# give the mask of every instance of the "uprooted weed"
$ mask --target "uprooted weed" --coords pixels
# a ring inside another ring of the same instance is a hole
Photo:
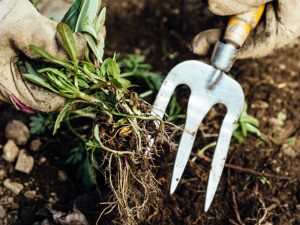
[[[24,63],[27,72],[22,74],[26,79],[51,91],[66,98],[66,103],[57,117],[54,127],[54,135],[59,128],[62,122],[67,123],[71,132],[84,143],[88,157],[88,167],[95,182],[98,171],[104,175],[111,194],[107,202],[101,202],[107,206],[98,219],[99,222],[102,214],[114,213],[114,223],[129,224],[137,224],[145,220],[151,208],[156,208],[160,194],[159,184],[155,177],[155,165],[154,160],[157,155],[161,154],[165,146],[169,144],[169,140],[164,123],[150,114],[151,106],[139,98],[137,94],[130,89],[133,85],[126,79],[126,75],[122,75],[117,59],[116,53],[112,58],[103,59],[104,45],[104,36],[100,34],[104,27],[105,9],[100,9],[101,2],[97,0],[75,0],[62,22],[58,25],[57,30],[64,48],[69,56],[70,60],[54,57],[38,46],[31,46],[32,51],[46,59],[47,63],[38,64],[28,61]],[[70,120],[82,117],[92,119],[93,125],[88,132],[81,133],[72,127]],[[74,31],[83,33],[88,44],[85,50],[85,55],[83,59],[79,58],[76,44],[73,35]]]

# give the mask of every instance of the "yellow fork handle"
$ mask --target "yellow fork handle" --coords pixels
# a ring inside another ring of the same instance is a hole
[[[235,16],[230,19],[225,32],[224,39],[227,43],[233,44],[236,48],[239,48],[243,46],[246,40],[250,33],[257,25],[261,18],[265,8],[265,5],[261,5],[260,7],[251,9],[251,10],[245,13],[241,14]]]

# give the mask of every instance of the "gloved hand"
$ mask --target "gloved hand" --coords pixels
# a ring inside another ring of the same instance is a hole
[[[20,110],[28,112],[40,111],[47,112],[59,110],[64,105],[65,99],[47,90],[41,88],[28,82],[24,81],[21,74],[11,61],[22,53],[33,59],[38,58],[29,47],[30,44],[41,46],[46,49],[49,53],[55,56],[66,58],[67,56],[62,46],[56,37],[56,23],[38,13],[38,12],[28,0],[0,0],[0,100],[13,103]],[[78,47],[83,48],[79,51],[83,55],[85,43],[84,38],[78,34],[74,34]]]
[[[281,48],[295,39],[300,35],[300,1],[298,0],[252,0],[209,0],[209,8],[212,13],[222,16],[237,15],[237,14],[247,12],[249,8],[259,6],[265,3],[267,3],[265,16],[254,31],[252,31],[245,44],[241,49],[240,53],[238,58],[257,58],[265,56],[273,52],[273,50]],[[202,32],[195,37],[192,44],[194,53],[204,56],[208,54],[216,41],[220,40],[222,33],[221,29],[213,29]]]

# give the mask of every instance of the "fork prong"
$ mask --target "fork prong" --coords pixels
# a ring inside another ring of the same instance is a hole
[[[180,77],[170,72],[170,73],[166,78],[161,87],[154,103],[153,106],[151,114],[158,117],[163,118],[164,115],[167,108],[168,104],[175,89],[180,83],[181,85],[181,79],[179,79]]]
[[[212,202],[218,186],[224,167],[227,155],[232,134],[234,130],[236,121],[238,120],[239,114],[235,114],[231,113],[228,112],[223,121],[220,132],[212,163],[208,183],[205,204],[205,212],[207,212]]]
[[[170,194],[174,193],[177,187],[185,168],[191,153],[194,142],[197,132],[198,128],[200,125],[203,119],[211,108],[212,105],[208,104],[206,100],[201,98],[200,96],[193,93],[191,95],[188,106],[186,122],[185,126],[180,142],[176,157],[172,178],[170,190]]]

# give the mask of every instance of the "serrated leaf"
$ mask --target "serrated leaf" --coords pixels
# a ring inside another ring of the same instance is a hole
[[[63,46],[66,51],[74,64],[76,71],[78,68],[78,51],[75,40],[73,36],[73,33],[71,29],[68,25],[63,23],[59,23],[57,26],[57,32],[58,32],[63,43]]]
[[[49,61],[55,64],[61,65],[62,66],[68,69],[74,69],[73,65],[72,65],[66,60],[56,57],[53,56],[46,51],[41,47],[33,45],[29,45],[30,48],[37,54],[43,57]]]
[[[131,82],[124,78],[118,77],[120,78],[114,79],[109,80],[113,83],[116,88],[121,89],[126,89],[130,87],[131,87]]]
[[[55,122],[53,133],[53,135],[55,135],[57,131],[60,127],[62,122],[65,118],[68,112],[69,108],[69,107],[71,104],[71,102],[68,103],[67,102],[61,110]]]

